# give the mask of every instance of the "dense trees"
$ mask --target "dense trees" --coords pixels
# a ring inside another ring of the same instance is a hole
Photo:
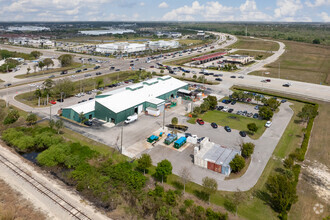
[[[138,169],[143,170],[143,171],[145,175],[145,171],[152,165],[152,160],[149,154],[142,154],[142,156],[137,160],[138,162],[138,166],[137,164]]]
[[[164,179],[166,183],[167,177],[168,175],[172,174],[172,168],[171,161],[170,163],[167,159],[163,160],[157,164],[155,176],[159,179],[161,179],[161,180],[163,184]]]
[[[245,161],[243,157],[237,154],[234,158],[229,164],[232,170],[232,172],[236,173],[240,171],[244,168],[245,164]]]
[[[244,158],[248,158],[249,157],[253,154],[255,145],[253,143],[249,142],[248,143],[244,143],[242,146],[242,155]]]
[[[294,204],[297,200],[296,189],[296,185],[293,177],[292,176],[292,172],[289,176],[284,174],[279,173],[269,177],[266,185],[267,191],[269,194],[272,207],[276,212],[280,213],[280,218],[282,219],[286,219],[287,212],[289,211],[293,203]]]
[[[203,188],[204,192],[208,195],[208,201],[210,204],[210,198],[211,194],[216,192],[218,187],[218,185],[215,179],[207,177],[205,177],[202,179],[202,183],[204,190]]]
[[[267,120],[271,119],[272,118],[274,113],[273,112],[270,108],[266,106],[263,106],[259,108],[259,116],[264,119]]]
[[[58,135],[60,132],[60,131],[64,126],[63,120],[59,119],[61,120],[57,120],[55,123],[55,127],[57,131]]]
[[[57,59],[60,61],[62,67],[66,67],[72,65],[73,61],[73,59],[72,55],[66,54],[62,55]]]
[[[44,65],[47,67],[48,70],[49,66],[54,66],[54,63],[52,59],[51,58],[47,58],[43,60]]]
[[[305,122],[310,120],[308,119],[314,118],[318,115],[317,106],[309,104],[305,104],[302,109],[298,114],[297,116],[303,120]]]
[[[9,124],[11,124],[17,121],[20,116],[19,112],[17,111],[19,110],[13,109],[12,109],[5,118],[3,123],[6,125]]]
[[[31,113],[26,117],[26,121],[28,125],[31,125],[36,123],[37,119],[37,118],[36,114]]]
[[[214,96],[209,95],[207,98],[204,98],[204,102],[208,102],[209,109],[210,109],[212,110],[216,108],[217,104],[217,98]]]

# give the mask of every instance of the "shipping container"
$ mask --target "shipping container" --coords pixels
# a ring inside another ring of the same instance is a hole
[[[177,138],[177,135],[175,134],[168,134],[168,136],[165,140],[164,143],[168,145],[169,145],[174,142]]]
[[[177,150],[178,149],[185,144],[187,139],[185,138],[187,137],[180,137],[176,142],[175,140],[174,146]]]

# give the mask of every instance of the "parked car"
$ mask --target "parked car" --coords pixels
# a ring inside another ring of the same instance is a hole
[[[239,133],[241,137],[246,137],[246,132],[244,131],[240,131]]]
[[[51,76],[48,77],[50,78],[55,78],[55,75],[51,75]]]
[[[85,74],[84,77],[88,77],[92,75],[88,73],[89,74]]]
[[[271,82],[271,79],[266,79],[266,82]]]
[[[69,71],[65,70],[61,72],[60,75],[64,75],[68,73],[68,72]]]
[[[205,137],[202,137],[198,139],[197,140],[198,145],[200,142],[201,144],[202,139],[203,141]]]
[[[284,103],[288,101],[284,99],[280,101],[282,102],[280,103]]]
[[[271,121],[267,121],[265,125],[265,127],[269,128],[272,124],[272,122]]]
[[[290,84],[286,83],[286,84],[281,85],[284,87],[290,87]]]
[[[257,114],[256,112],[253,116],[253,118],[257,119],[258,118],[259,118],[258,112]]]
[[[237,77],[233,75],[231,76],[229,77],[231,78],[235,78]]]
[[[102,73],[101,72],[97,72],[96,75],[101,75]]]
[[[224,107],[225,106],[219,106],[218,105],[217,110],[221,111]]]
[[[237,78],[244,79],[244,76],[240,76]]]
[[[247,116],[248,117],[252,117],[253,115],[253,113],[247,113],[246,117]]]
[[[81,102],[86,102],[88,100],[81,100]]]
[[[82,70],[77,70],[76,73],[80,73],[81,71]]]
[[[199,118],[199,119],[196,120],[196,122],[200,125],[204,125],[204,121],[203,120]]]
[[[88,68],[84,68],[83,71],[86,71],[87,69]]]
[[[115,71],[120,71],[120,69],[116,69]]]
[[[90,98],[87,100],[93,100],[95,98]]]
[[[110,70],[114,70],[115,68],[113,65],[111,68],[110,66]]]
[[[230,108],[228,111],[228,113],[231,113],[235,110],[231,108]]]
[[[64,102],[64,99],[57,99],[57,102]]]
[[[56,101],[54,100],[50,100],[49,103],[52,104],[56,104]]]
[[[231,132],[231,128],[229,126],[225,126],[224,128],[227,132]]]
[[[255,110],[259,110],[259,106],[257,104],[254,108]]]
[[[222,79],[220,78],[215,78],[216,81],[222,81]]]
[[[235,105],[236,103],[236,101],[234,99],[231,103],[231,105]]]
[[[227,107],[229,106],[225,106],[222,110],[222,111],[227,112],[229,108]]]
[[[214,122],[211,123],[212,128],[218,128],[218,125]]]
[[[84,122],[84,124],[88,126],[92,126],[92,121],[87,120],[87,121]]]

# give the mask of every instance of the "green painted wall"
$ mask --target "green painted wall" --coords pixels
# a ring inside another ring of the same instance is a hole
[[[79,113],[76,112],[72,109],[63,109],[62,112],[62,116],[74,121],[79,122],[81,121],[79,117]],[[85,118],[89,119],[91,114],[91,118],[94,118],[95,116],[95,112],[93,111],[91,112],[89,112],[84,114]]]

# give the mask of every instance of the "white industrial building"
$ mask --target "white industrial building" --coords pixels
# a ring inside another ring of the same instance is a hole
[[[152,50],[162,49],[173,48],[178,48],[180,45],[178,41],[173,40],[169,41],[160,40],[158,41],[150,41],[147,43],[149,48]]]
[[[131,53],[142,52],[146,50],[146,45],[144,44],[133,43],[123,42],[118,42],[120,43],[116,43],[102,44],[96,45],[96,47],[95,51],[101,53],[107,54],[122,53]]]
[[[205,137],[201,142],[199,148],[197,145],[194,149],[194,164],[201,167],[223,174],[227,176],[231,173],[231,169],[229,164],[232,160],[237,154],[240,155],[241,153],[240,151],[230,148],[228,148],[221,146],[209,141],[209,138]]]
[[[13,37],[8,39],[9,43],[11,43],[15,45],[26,45],[36,47],[52,47],[54,46],[54,42],[50,40],[46,39],[35,39],[24,37]]]

